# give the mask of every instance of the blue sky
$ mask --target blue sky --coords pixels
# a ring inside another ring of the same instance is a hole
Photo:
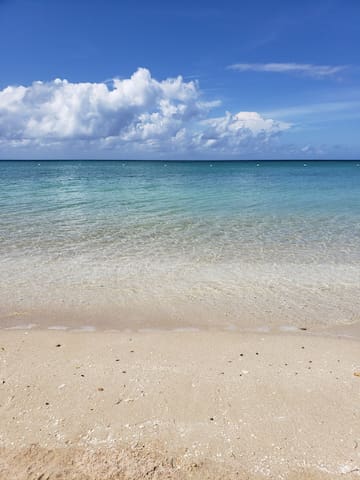
[[[301,0],[220,1],[104,0],[0,0],[0,158],[128,158],[358,158],[360,153],[360,77],[359,63],[360,28],[360,2],[356,0]]]

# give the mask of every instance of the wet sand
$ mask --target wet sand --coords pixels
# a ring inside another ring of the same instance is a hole
[[[240,330],[266,327],[277,329],[285,325],[321,330],[352,325],[360,322],[360,269],[358,264],[263,264],[232,261],[227,263],[167,262],[157,262],[152,259],[145,260],[141,257],[129,264],[118,258],[103,259],[81,258],[52,258],[30,254],[26,256],[5,257],[1,259],[2,274],[1,282],[0,327],[11,327],[23,324],[35,324],[42,328],[60,325],[70,328],[79,328],[87,324],[101,330],[110,329],[138,329],[145,328],[164,329],[187,328],[214,329],[235,328]]]
[[[360,478],[360,346],[359,341],[345,338],[316,336],[309,333],[257,334],[213,331],[183,332],[118,332],[6,331],[0,331],[0,479],[30,479],[165,479]]]

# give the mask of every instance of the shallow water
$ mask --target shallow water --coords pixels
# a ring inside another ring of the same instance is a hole
[[[34,323],[42,325],[96,325],[101,327],[206,326],[246,327],[279,324],[329,326],[360,321],[359,287],[360,283],[360,168],[358,162],[268,162],[121,162],[96,161],[22,162],[0,162],[0,245],[1,289],[0,324],[5,326]]]

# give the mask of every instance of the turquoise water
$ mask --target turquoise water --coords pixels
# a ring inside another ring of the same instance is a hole
[[[172,315],[183,320],[184,302],[195,307],[199,319],[204,312],[224,312],[224,305],[229,306],[227,316],[235,320],[243,308],[251,318],[259,318],[259,312],[275,299],[285,310],[285,296],[291,298],[288,320],[316,299],[321,288],[323,304],[338,304],[344,321],[352,321],[358,314],[355,298],[358,293],[360,254],[360,162],[213,162],[7,161],[0,163],[0,238],[1,286],[4,318],[22,309],[27,312],[59,312],[66,307],[68,312],[86,305],[88,315],[111,304],[113,311],[126,311],[150,304],[155,314]],[[261,300],[249,300],[255,287],[261,294]],[[276,299],[272,292],[273,287],[277,293]]]
[[[120,256],[141,255],[154,257],[183,256],[208,261],[248,258],[260,261],[275,260],[349,262],[360,260],[360,169],[357,162],[308,162],[306,168],[303,162],[165,162],[106,162],[65,161],[61,162],[0,162],[0,254],[48,252],[52,255],[71,255],[93,249],[102,249],[102,253]]]

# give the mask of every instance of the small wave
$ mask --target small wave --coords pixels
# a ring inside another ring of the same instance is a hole
[[[35,324],[31,323],[29,324],[24,324],[16,325],[9,327],[5,327],[5,330],[30,330],[34,328],[38,327],[38,324]]]

